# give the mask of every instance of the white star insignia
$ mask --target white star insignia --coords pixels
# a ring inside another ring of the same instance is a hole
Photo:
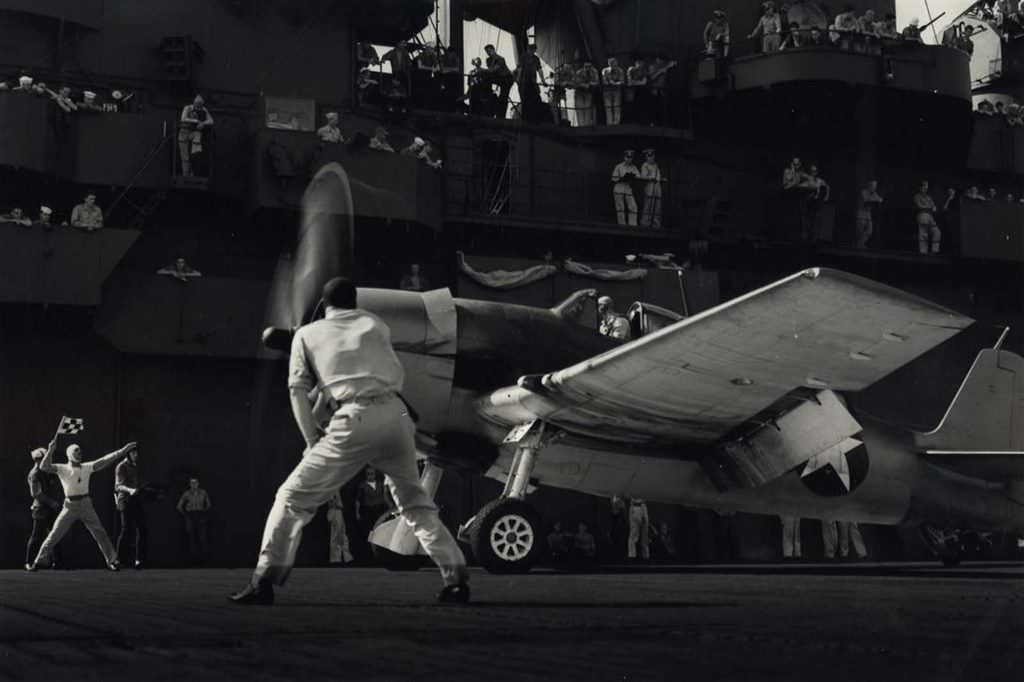
[[[846,440],[810,458],[805,465],[800,475],[802,479],[825,467],[831,467],[842,483],[848,493],[851,489],[849,465],[846,457],[846,453],[863,444],[860,440],[853,438],[847,438]]]

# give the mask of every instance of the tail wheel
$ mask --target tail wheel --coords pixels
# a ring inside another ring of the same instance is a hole
[[[470,543],[476,558],[489,573],[512,574],[528,572],[538,561],[542,553],[541,519],[539,513],[523,500],[500,498],[484,506],[478,513],[470,529]]]
[[[426,566],[429,562],[427,557],[420,555],[408,556],[396,553],[372,543],[370,545],[375,561],[389,571],[402,572],[416,571],[420,568]],[[386,512],[380,516],[374,525],[374,529],[397,516],[394,512]]]

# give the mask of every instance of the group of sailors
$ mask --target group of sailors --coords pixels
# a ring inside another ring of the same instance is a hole
[[[920,43],[923,28],[915,17],[901,32],[897,27],[895,14],[889,13],[880,19],[873,10],[869,9],[859,16],[853,6],[849,5],[828,24],[814,25],[805,18],[802,23],[787,15],[788,4],[777,9],[773,0],[769,0],[761,4],[761,14],[752,30],[745,38],[754,41],[754,52],[770,53],[793,48],[820,46],[832,46],[862,52],[880,52],[882,47],[896,45],[906,42]],[[731,38],[730,25],[725,11],[715,10],[705,27],[703,35],[706,56],[726,59],[729,55]],[[956,33],[956,46],[967,51],[974,50],[969,38],[975,29],[965,30]]]

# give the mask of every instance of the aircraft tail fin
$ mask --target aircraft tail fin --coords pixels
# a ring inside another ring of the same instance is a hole
[[[938,426],[933,431],[916,436],[919,452],[933,454],[999,453],[1012,454],[1024,452],[1024,358],[1012,352],[1002,350],[997,347],[980,351]]]

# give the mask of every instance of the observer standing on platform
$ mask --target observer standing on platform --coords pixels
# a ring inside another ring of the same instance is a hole
[[[401,515],[412,528],[423,548],[439,567],[446,587],[437,595],[441,602],[466,602],[469,597],[465,559],[450,532],[441,524],[436,506],[420,484],[415,459],[415,426],[399,394],[405,373],[391,346],[389,329],[378,317],[356,308],[356,287],[345,278],[333,278],[324,287],[325,318],[298,329],[292,342],[288,382],[294,417],[308,445],[300,462],[279,489],[265,526],[260,556],[249,586],[229,599],[240,604],[273,604],[273,584],[283,585],[293,567],[302,532],[320,506],[368,463],[386,476]],[[318,432],[309,395],[315,384],[326,393],[333,416],[322,438]]]

